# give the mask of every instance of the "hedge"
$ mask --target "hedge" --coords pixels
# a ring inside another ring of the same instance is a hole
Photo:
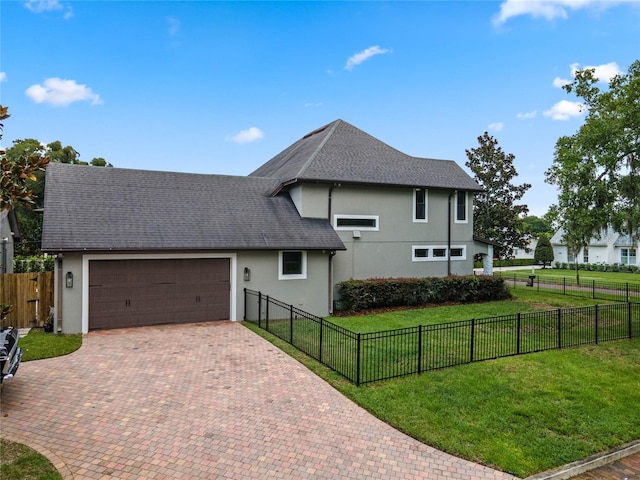
[[[31,257],[17,256],[14,259],[14,273],[25,273],[40,272],[53,271],[55,262],[54,257],[41,255],[43,256],[29,256]]]
[[[339,285],[340,302],[337,306],[339,310],[351,312],[376,308],[407,306],[416,306],[449,302],[461,302],[465,303],[494,300],[499,300],[511,298],[511,294],[501,277],[484,276],[451,276],[449,277],[402,278],[356,280],[343,281]]]

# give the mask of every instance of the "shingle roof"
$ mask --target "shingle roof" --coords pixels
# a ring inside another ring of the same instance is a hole
[[[249,175],[259,177],[268,177],[277,179],[281,187],[288,184],[304,181],[353,183],[436,188],[478,191],[482,188],[453,161],[421,158],[409,156],[391,147],[343,120],[337,120],[308,134]]]
[[[344,245],[327,220],[301,218],[288,195],[270,196],[277,183],[274,179],[150,171],[57,164],[50,164],[46,170],[46,184],[42,246],[45,251],[71,251],[76,250],[99,251],[247,249],[345,249]]]

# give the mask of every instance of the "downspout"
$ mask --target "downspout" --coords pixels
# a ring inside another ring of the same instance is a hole
[[[62,274],[63,270],[62,266],[63,260],[63,255],[58,253],[57,259],[58,263],[57,264],[58,269],[57,274],[58,278],[57,285],[58,290],[57,293],[57,310],[56,314],[57,326],[56,331],[61,333],[62,329],[62,296],[63,276]]]
[[[452,217],[452,209],[451,200],[453,196],[458,191],[452,191],[448,197],[448,221],[447,244],[447,276],[451,276],[451,243],[452,231],[451,227]]]
[[[328,259],[328,310],[330,314],[333,314],[333,258],[335,255],[335,251],[331,250],[329,254]],[[331,186],[328,191],[328,220],[331,224],[332,206],[332,192],[335,186]]]

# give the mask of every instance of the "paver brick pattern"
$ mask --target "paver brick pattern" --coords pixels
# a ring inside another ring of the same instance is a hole
[[[172,325],[91,332],[84,337],[81,349],[69,356],[24,363],[15,378],[4,386],[1,399],[0,435],[26,444],[48,456],[66,479],[395,479],[514,479],[511,475],[448,455],[400,433],[365,411],[289,356],[243,326],[229,321],[184,325]]]

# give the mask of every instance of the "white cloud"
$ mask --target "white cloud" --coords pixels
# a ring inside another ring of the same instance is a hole
[[[93,93],[91,89],[84,85],[77,84],[75,80],[66,80],[55,77],[45,79],[42,85],[31,85],[25,92],[27,96],[37,103],[45,103],[54,106],[67,106],[73,102],[82,101],[88,101],[93,105],[95,105],[103,103],[98,94]]]
[[[568,11],[590,8],[593,9],[605,9],[623,3],[630,3],[629,0],[525,0],[504,0],[500,7],[500,12],[493,17],[493,23],[497,26],[501,25],[511,18],[523,15],[530,15],[535,18],[542,18],[549,21],[557,18],[564,19],[568,18]]]
[[[34,13],[40,13],[50,11],[61,10],[65,10],[64,17],[66,19],[70,19],[73,15],[73,9],[69,6],[65,7],[57,0],[29,0],[25,3],[25,7]]]
[[[570,66],[572,75],[574,77],[577,70],[590,69],[594,69],[594,76],[601,82],[609,82],[614,77],[623,73],[615,61],[609,63],[596,66],[586,66],[580,67],[579,63],[575,63]]]
[[[504,126],[505,125],[501,122],[496,122],[488,125],[488,129],[492,131],[496,131],[499,132],[503,130]]]
[[[366,60],[376,55],[391,53],[391,49],[384,49],[378,46],[373,46],[368,48],[349,57],[344,68],[347,70],[352,70],[356,66],[360,64]]]
[[[304,107],[309,108],[318,108],[322,106],[324,104],[321,102],[317,102],[315,103],[306,103],[305,102]]]
[[[234,135],[227,135],[226,140],[241,144],[244,143],[250,143],[261,139],[264,137],[264,133],[260,129],[256,127],[250,127],[249,129],[240,131],[240,132]]]
[[[570,118],[579,116],[585,113],[586,109],[583,105],[578,102],[573,102],[565,100],[562,100],[554,105],[548,110],[544,112],[544,116],[550,117],[554,120],[569,120]]]
[[[553,86],[557,88],[562,88],[562,87],[571,83],[572,83],[572,81],[567,79],[563,79],[559,77],[555,77],[553,81]]]
[[[517,116],[518,119],[532,119],[536,117],[537,116],[537,112],[536,110],[532,110],[534,111],[523,113],[518,113]]]
[[[0,83],[1,83],[7,80],[7,76],[5,72],[0,72]]]

